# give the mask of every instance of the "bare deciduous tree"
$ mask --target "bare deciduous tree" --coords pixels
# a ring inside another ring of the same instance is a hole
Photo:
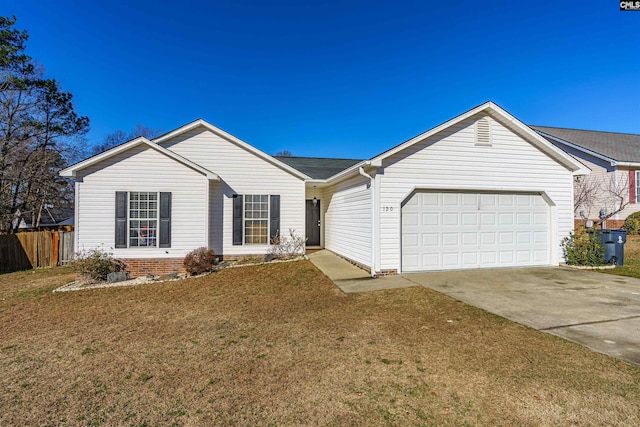
[[[68,199],[70,182],[58,176],[58,172],[65,167],[71,153],[76,153],[77,141],[88,129],[89,118],[79,116],[75,113],[71,94],[62,90],[60,85],[56,80],[45,77],[43,68],[37,65],[33,59],[24,53],[28,36],[26,32],[14,29],[15,17],[9,18],[0,16],[0,230],[10,230],[19,224],[21,218],[30,218],[33,225],[38,226],[45,206],[50,205],[60,206],[70,203]]]
[[[578,180],[574,181],[574,209],[576,213],[584,209],[587,219],[596,216],[600,219],[595,223],[600,224],[624,210],[630,204],[629,195],[629,180],[628,175],[622,174],[608,173],[606,177],[587,175]]]

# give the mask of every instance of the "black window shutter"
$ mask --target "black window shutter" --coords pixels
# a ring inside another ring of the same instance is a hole
[[[243,195],[234,195],[233,198],[233,245],[243,245]]]
[[[280,235],[280,195],[271,195],[270,198],[270,241],[273,241],[274,238]]]
[[[115,248],[127,248],[127,192],[116,192],[115,215]]]
[[[170,248],[171,246],[171,192],[161,192],[160,195],[159,236],[158,236],[160,248]]]

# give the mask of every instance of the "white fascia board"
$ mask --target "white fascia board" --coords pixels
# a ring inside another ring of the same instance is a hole
[[[144,144],[153,149],[206,176],[210,180],[220,180],[219,176],[203,167],[165,148],[158,145],[143,137],[139,137],[135,139],[87,159],[60,171],[60,175],[66,177],[76,177],[78,171],[98,163],[111,157],[135,147],[141,144]]]
[[[640,163],[636,162],[616,162],[615,165],[616,166],[634,168],[640,168]]]
[[[202,119],[198,119],[192,122],[174,130],[157,138],[153,139],[153,142],[159,144],[170,139],[192,130],[200,126],[205,128],[215,134],[235,144],[257,156],[267,161],[297,177],[303,180],[310,180],[311,178],[305,174],[273,157],[251,145],[215,126]]]

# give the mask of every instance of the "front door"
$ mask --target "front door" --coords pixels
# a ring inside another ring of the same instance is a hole
[[[320,246],[320,202],[318,199],[316,204],[314,206],[313,200],[306,200],[306,235],[307,239],[306,244],[308,246]]]

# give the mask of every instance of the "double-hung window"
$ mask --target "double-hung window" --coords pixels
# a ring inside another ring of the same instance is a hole
[[[635,183],[635,201],[636,203],[640,203],[640,178],[640,171],[635,171],[636,176]]]
[[[268,231],[269,227],[269,195],[245,195],[244,200],[244,244],[267,244],[269,235]]]
[[[270,244],[280,233],[280,195],[266,195],[248,194],[246,195],[233,195],[233,219],[232,217],[233,228],[232,237],[233,245]]]
[[[158,223],[158,193],[154,192],[129,192],[129,247],[157,247]]]
[[[124,191],[117,191],[115,207],[115,248],[171,248],[171,206],[172,192]]]

